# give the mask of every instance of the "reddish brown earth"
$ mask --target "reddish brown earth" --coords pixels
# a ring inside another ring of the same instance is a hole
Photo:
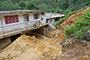
[[[44,37],[45,36],[32,32],[34,33],[30,33],[30,35],[34,35],[35,36],[23,35],[19,37],[12,43],[8,46],[2,50],[0,52],[0,60],[50,60],[55,58],[61,54],[62,54],[62,45],[60,45],[61,40],[59,34],[56,34],[59,36],[55,37],[52,35],[53,37],[52,38]],[[54,30],[53,32],[55,33]]]
[[[62,54],[53,60],[90,60],[90,43],[89,41],[87,46],[87,44],[83,44],[80,42],[76,43],[72,43],[72,41],[67,42],[64,44],[66,44],[65,48],[64,45],[62,48],[63,54]],[[80,18],[80,16],[85,15],[84,12],[87,13],[88,10],[90,10],[90,8],[86,8],[88,9],[85,9],[75,14],[70,15],[70,16],[61,23],[58,27],[59,30],[64,31],[65,28],[70,25],[74,25],[76,20],[76,17]]]
[[[90,11],[90,8],[86,8],[88,9],[85,9],[77,13],[71,15],[62,22],[58,27],[59,30],[63,30],[65,28],[70,25],[74,25],[76,20],[76,17],[81,18],[79,17],[85,15],[85,12],[86,14],[89,9]]]
[[[88,45],[84,45],[80,43],[75,43],[77,44],[73,44],[67,47],[63,47],[64,53],[57,57],[55,60],[89,60],[90,58],[90,45],[86,46]],[[89,44],[90,44],[90,43],[89,42]]]

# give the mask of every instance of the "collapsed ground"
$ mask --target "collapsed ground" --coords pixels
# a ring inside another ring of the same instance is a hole
[[[74,25],[75,21],[76,21],[76,17],[80,18],[81,15],[84,15],[84,12],[88,12],[86,11],[90,8],[86,8],[88,9],[85,9],[75,14],[73,14],[71,15],[60,24],[57,29],[59,30],[53,31],[49,34],[48,33],[48,37],[44,37],[44,36],[33,32],[33,35],[35,36],[28,35],[26,34],[25,36],[25,34],[16,39],[15,41],[8,46],[2,50],[1,51],[0,56],[0,60],[51,60],[55,58],[55,60],[71,60],[69,59],[74,60],[72,59],[77,60],[90,60],[90,50],[89,52],[90,48],[90,42],[88,42],[88,45],[82,42],[84,40],[80,40],[82,41],[80,42],[73,43],[74,39],[73,38],[69,39],[63,43],[59,43],[64,40],[65,36],[65,31],[63,34],[64,29],[69,25]],[[30,31],[29,33],[31,34]]]
[[[0,56],[0,60],[50,60],[55,58],[61,54],[62,54],[62,45],[61,47],[60,42],[61,40],[59,31],[57,30],[58,31],[53,31],[53,34],[58,33],[55,35],[53,35],[51,33],[50,36],[51,37],[51,35],[53,36],[52,38],[45,37],[45,36],[38,34],[34,32],[27,32],[29,33],[25,35],[25,34],[16,39],[15,41],[5,48],[6,49],[1,50]],[[56,36],[55,38],[54,36]]]
[[[61,42],[62,46],[62,48],[63,54],[57,57],[55,60],[90,60],[90,41],[86,41],[86,39],[80,39],[76,41],[75,40],[72,36],[71,38],[65,39],[67,41]],[[79,18],[87,13],[87,11],[90,11],[90,8],[87,8],[83,10],[78,12],[78,13],[73,14],[71,15],[61,23],[58,27],[59,30],[64,31],[64,28],[65,30],[68,26],[73,25],[74,25],[76,20],[78,20],[76,18],[78,17]]]

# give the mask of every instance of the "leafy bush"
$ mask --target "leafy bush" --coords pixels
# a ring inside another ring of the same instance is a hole
[[[55,11],[56,13],[60,13],[60,9],[58,7]]]
[[[65,16],[64,17],[59,19],[60,20],[56,22],[56,26],[63,22],[63,21],[71,15],[76,13],[80,11],[82,11],[82,9],[80,9],[72,12],[67,10],[68,11],[63,11],[65,12]],[[82,8],[85,9],[89,7],[84,7],[86,8]]]
[[[73,25],[67,27],[66,31],[65,29],[67,36],[68,37],[72,37],[73,36],[78,39],[81,39],[83,36],[85,31],[90,29],[90,11],[87,11],[87,15],[86,13],[85,15],[80,17],[81,18],[77,18],[77,22],[76,20],[74,27]]]
[[[55,27],[56,27],[56,25],[52,25]]]
[[[71,12],[69,10],[65,10],[65,12],[64,10],[65,16]]]

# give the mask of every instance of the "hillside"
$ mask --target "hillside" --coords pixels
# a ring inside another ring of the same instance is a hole
[[[61,42],[62,46],[62,48],[63,54],[57,57],[55,60],[74,60],[72,59],[77,60],[90,60],[90,40],[89,42],[86,38],[82,39],[83,35],[85,38],[84,34],[86,31],[84,30],[89,30],[90,28],[90,7],[87,8],[82,10],[76,13],[70,15],[69,17],[62,21],[62,22],[58,27],[58,29],[65,32],[65,33],[62,34],[66,34],[66,38]]]
[[[87,11],[88,10],[90,9],[90,8],[85,8],[87,9],[84,9],[76,13],[72,14],[68,17],[62,21],[63,22],[59,24],[61,25],[58,26],[59,31],[61,29],[65,29],[66,28],[70,25],[74,25],[76,20],[78,19],[76,19],[77,17],[80,18],[80,16],[85,15],[85,14]]]
[[[68,25],[70,26],[71,25],[76,26],[77,24],[75,23],[79,20],[76,19],[76,17],[78,18],[82,18],[79,16],[90,16],[88,13],[90,13],[90,12],[87,11],[90,10],[90,8],[86,8],[88,9],[84,9],[80,11],[69,16],[67,19],[63,20],[63,22],[59,25],[57,30],[55,31],[50,32],[50,34],[46,35],[49,37],[46,37],[37,33],[33,32],[28,32],[28,34],[33,34],[33,36],[27,35],[23,34],[25,35],[22,35],[19,37],[13,42],[5,48],[4,49],[0,51],[0,60],[54,60],[52,59],[59,60],[71,60],[69,59],[74,60],[72,59],[79,60],[88,60],[90,59],[89,55],[90,57],[90,42],[84,43],[86,42],[80,42],[84,40],[80,40],[79,43],[77,40],[76,43],[74,37],[69,37],[69,38],[65,40],[65,35],[67,35],[66,33],[68,32],[63,30],[66,29],[67,29]],[[86,17],[85,20],[86,22]],[[82,21],[81,19],[80,21]],[[87,21],[89,21],[88,19]]]
[[[90,2],[90,0],[59,0],[1,0],[0,3],[0,11],[9,10],[23,9],[30,10],[48,10],[48,9],[52,11],[52,12],[56,12],[58,13],[63,12],[67,15],[65,11],[67,11],[69,13],[71,10],[73,13],[69,15],[68,16],[68,17],[62,20],[61,21],[57,27],[57,29],[55,31],[49,32],[47,36],[44,36],[35,31],[28,31],[30,32],[20,34],[21,36],[19,37],[9,45],[4,48],[5,49],[0,50],[0,60],[55,60],[53,59],[58,60],[90,60],[90,41],[86,39],[86,34],[85,36],[86,30],[90,30],[90,7],[80,10],[76,12],[73,12],[81,8],[84,8],[85,6],[89,6]]]
[[[0,0],[0,4],[1,8],[0,6],[0,11],[11,10],[15,10],[19,9],[22,10],[20,9],[31,10],[49,10],[53,12],[60,13],[64,12],[65,13],[64,11],[73,11],[83,8],[87,6],[89,6],[90,2],[90,0]],[[6,6],[6,4],[7,4],[7,5]]]

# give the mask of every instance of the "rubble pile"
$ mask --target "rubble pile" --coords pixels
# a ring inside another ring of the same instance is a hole
[[[12,43],[10,45],[4,49],[2,51],[0,54],[0,60],[48,60],[53,59],[60,55],[61,53],[62,55],[62,46],[60,44],[60,40],[57,38],[51,38],[53,39],[48,38],[44,41],[36,38],[35,36],[31,36],[27,35],[26,37],[26,35],[22,35],[22,36],[18,38]]]

